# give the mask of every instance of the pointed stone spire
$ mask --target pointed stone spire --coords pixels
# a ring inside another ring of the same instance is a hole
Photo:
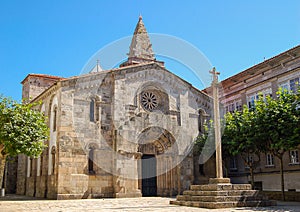
[[[136,26],[133,37],[131,42],[129,55],[129,59],[133,59],[133,58],[149,60],[155,60],[154,54],[152,49],[152,45],[150,41],[149,37],[143,22],[142,20],[142,16],[139,16],[139,20]]]
[[[134,31],[134,33],[131,41],[130,48],[128,55],[128,60],[124,63],[119,66],[126,66],[134,64],[138,64],[147,62],[156,61],[156,60],[149,37],[142,19],[142,17],[140,14],[139,19],[139,20]]]
[[[95,66],[93,67],[89,73],[94,73],[99,72],[103,70],[101,67],[99,63],[99,60],[97,60],[97,62]]]

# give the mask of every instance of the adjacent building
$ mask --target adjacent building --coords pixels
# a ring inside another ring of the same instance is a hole
[[[297,93],[297,88],[299,83],[300,73],[300,47],[299,45],[295,47],[277,55],[226,79],[221,82],[223,93],[221,100],[225,108],[226,112],[242,111],[242,106],[246,105],[250,108],[254,107],[254,103],[258,98],[259,94],[268,95],[276,99],[276,93],[280,87]],[[257,189],[261,189],[265,191],[280,191],[281,188],[279,160],[271,154],[267,154],[265,155],[261,155],[261,159],[259,167],[255,169],[255,184]],[[300,147],[299,147],[287,152],[284,156],[285,189],[291,191],[300,191],[300,170],[299,155]],[[231,158],[227,165],[227,173],[233,183],[248,183],[250,179],[249,167],[246,166],[241,158],[235,157],[236,158]],[[250,157],[249,160],[254,159]]]

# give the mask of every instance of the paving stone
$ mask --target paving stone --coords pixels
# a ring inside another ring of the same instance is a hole
[[[192,202],[185,204],[194,207],[178,206],[179,205],[183,205],[183,202],[175,201],[175,198],[148,197],[136,198],[124,198],[116,199],[112,198],[100,199],[67,200],[46,200],[38,198],[32,198],[16,195],[8,195],[8,196],[0,198],[0,212],[23,212],[27,211],[34,212],[44,211],[42,212],[51,211],[57,212],[62,211],[66,212],[87,211],[102,211],[106,212],[119,211],[143,211],[182,212],[186,211],[191,212],[201,211],[206,212],[211,211],[211,209],[203,208],[198,207],[203,207],[204,203]],[[277,206],[261,207],[243,207],[242,203],[238,204],[239,208],[227,208],[217,209],[214,211],[233,211],[231,212],[245,211],[300,211],[300,202],[279,202]],[[169,205],[170,200],[177,204]],[[254,202],[252,206],[256,206]],[[234,203],[228,203],[230,204],[234,205]]]

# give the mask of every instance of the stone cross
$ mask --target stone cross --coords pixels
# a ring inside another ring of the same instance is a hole
[[[212,83],[213,95],[214,115],[214,124],[215,138],[216,158],[216,178],[223,178],[222,161],[221,142],[221,136],[220,119],[219,100],[219,96],[218,91],[219,87],[218,76],[220,73],[216,71],[215,67],[209,72],[212,74],[213,78]]]

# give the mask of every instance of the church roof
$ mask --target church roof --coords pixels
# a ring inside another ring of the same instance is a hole
[[[31,73],[30,75],[29,73],[21,83],[22,84],[30,77],[36,77],[48,79],[56,81],[58,81],[66,78],[63,77],[55,76],[43,74],[37,74]]]

